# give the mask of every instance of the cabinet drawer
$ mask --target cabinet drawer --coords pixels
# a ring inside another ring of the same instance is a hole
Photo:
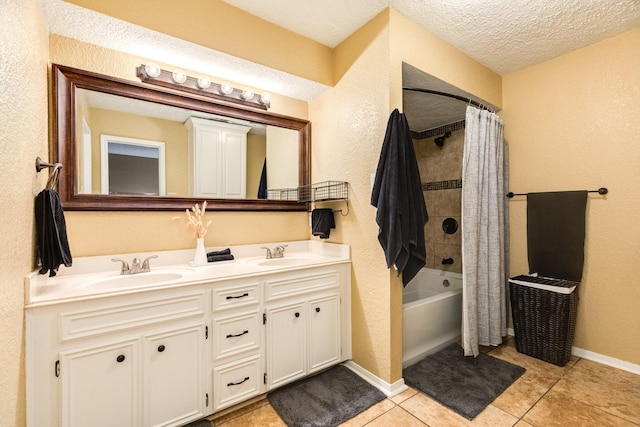
[[[260,354],[243,359],[240,361],[224,365],[214,368],[213,372],[214,394],[214,411],[230,406],[260,394],[263,392],[263,376],[261,359]]]
[[[259,290],[259,286],[260,282],[243,283],[235,283],[229,286],[224,286],[216,287],[212,293],[212,308],[214,312],[224,310],[241,307],[246,307],[256,305],[258,304],[260,299]]]
[[[227,357],[249,351],[258,351],[260,346],[261,316],[257,309],[253,311],[229,316],[220,316],[213,319],[213,352],[214,362]]]
[[[339,288],[339,275],[337,270],[322,270],[318,272],[292,275],[285,275],[267,279],[266,282],[266,301],[271,301],[307,293]]]
[[[206,302],[204,291],[160,298],[133,303],[108,305],[100,308],[88,309],[64,312],[59,314],[60,341],[65,342],[70,340],[98,335],[106,333],[155,324],[160,322],[190,318],[204,315]]]

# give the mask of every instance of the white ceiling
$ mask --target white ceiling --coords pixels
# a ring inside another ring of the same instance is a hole
[[[234,6],[331,47],[335,46],[389,5],[407,17],[499,74],[503,75],[544,61],[640,26],[640,0],[264,0],[223,0]],[[327,90],[328,86],[282,72],[113,18],[60,0],[38,0],[49,32],[96,45],[225,79],[266,91],[308,101]],[[413,131],[425,130],[458,120],[464,103],[453,100],[446,102],[433,96],[405,91],[405,112]],[[459,94],[460,90],[406,65],[403,69],[404,84]]]
[[[640,26],[640,0],[634,0],[320,0],[271,0],[267,1],[245,0],[223,0],[250,13],[331,47],[335,46],[385,8],[391,6],[413,21],[499,74],[503,75],[558,56]]]

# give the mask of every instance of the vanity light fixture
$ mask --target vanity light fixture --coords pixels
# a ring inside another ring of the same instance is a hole
[[[234,90],[233,86],[229,83],[227,82],[223,82],[220,86],[220,92],[225,95],[230,95]]]
[[[185,83],[187,79],[187,77],[185,73],[179,70],[175,70],[177,71],[173,71],[172,76],[173,81],[180,84]]]
[[[241,96],[242,96],[243,99],[248,100],[252,99],[254,97],[254,93],[252,89],[248,88],[245,88],[242,92]]]
[[[145,71],[149,76],[154,78],[159,77],[161,73],[161,69],[157,64],[153,63],[149,63],[145,65]]]
[[[243,90],[237,89],[227,82],[219,83],[213,83],[206,77],[195,78],[187,75],[181,71],[172,71],[163,70],[157,65],[153,63],[143,64],[136,68],[136,73],[142,82],[153,84],[164,87],[210,97],[225,102],[231,102],[266,110],[270,107],[271,99],[271,95],[267,93],[263,94],[256,94],[253,90],[248,88]]]
[[[271,96],[269,93],[265,93],[261,95],[259,101],[260,103],[268,106],[269,105],[270,105],[271,100]]]
[[[197,82],[197,86],[201,89],[206,89],[210,87],[211,86],[211,82],[207,77],[203,76],[203,77],[198,78]]]

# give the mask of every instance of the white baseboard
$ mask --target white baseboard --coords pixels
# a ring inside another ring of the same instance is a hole
[[[582,358],[616,368],[630,372],[634,374],[640,375],[640,365],[618,359],[573,346],[572,349],[572,354],[578,357]],[[515,336],[514,330],[511,328],[507,328],[508,335]]]
[[[351,360],[346,361],[343,365],[350,369],[366,381],[384,393],[388,397],[392,397],[408,389],[408,386],[404,383],[404,379],[402,378],[391,384],[374,375]]]

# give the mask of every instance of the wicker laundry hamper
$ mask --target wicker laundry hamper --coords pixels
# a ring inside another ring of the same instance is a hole
[[[517,351],[562,367],[570,360],[576,321],[579,282],[560,279],[544,278],[533,276],[521,275],[509,279],[510,296]]]

